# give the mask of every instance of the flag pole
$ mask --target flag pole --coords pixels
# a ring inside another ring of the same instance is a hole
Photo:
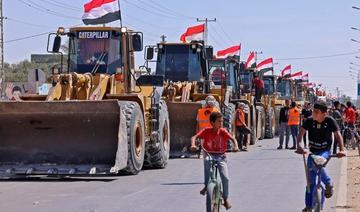
[[[118,0],[119,11],[120,23],[120,28],[124,27],[123,26],[122,21],[121,10],[121,6],[120,8],[121,4],[120,6],[120,0]]]
[[[239,63],[240,65],[241,57],[241,43],[238,45],[240,46],[239,55]],[[359,71],[359,73],[360,73],[360,72]]]

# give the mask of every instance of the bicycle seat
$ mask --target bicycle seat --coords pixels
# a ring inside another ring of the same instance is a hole
[[[321,156],[315,155],[311,155],[312,158],[314,162],[317,166],[322,166],[326,164],[327,160],[326,158]]]

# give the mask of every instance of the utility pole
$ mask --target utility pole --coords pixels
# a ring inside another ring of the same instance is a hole
[[[5,94],[5,80],[4,61],[4,52],[3,43],[4,45],[3,34],[4,21],[5,17],[3,15],[3,2],[4,1],[0,0],[0,100],[4,98]]]
[[[208,19],[208,18],[203,19],[197,18],[197,22],[205,22],[205,26],[204,39],[204,45],[207,46],[208,38],[208,22],[216,22],[216,18],[212,19]]]

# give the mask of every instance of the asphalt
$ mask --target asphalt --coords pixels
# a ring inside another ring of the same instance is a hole
[[[62,211],[99,212],[115,211],[138,212],[164,212],[205,211],[205,197],[200,195],[199,191],[203,186],[203,165],[201,159],[174,159],[169,162],[167,169],[155,170],[146,170],[135,176],[120,176],[116,177],[63,180],[50,179],[46,180],[0,180],[0,211],[49,211],[53,212]],[[304,207],[305,177],[302,156],[296,154],[291,150],[276,150],[278,138],[268,140],[264,140],[251,147],[249,152],[229,153],[228,158],[230,177],[230,197],[233,207],[230,211],[239,212],[261,212],[268,211],[285,212],[300,211]],[[340,189],[343,197],[344,190],[339,188],[339,180],[341,176],[341,160],[333,159],[328,165],[327,169],[332,178],[335,185],[335,194],[331,199],[327,199],[325,211],[335,211],[336,205],[345,198],[337,198],[337,194]]]

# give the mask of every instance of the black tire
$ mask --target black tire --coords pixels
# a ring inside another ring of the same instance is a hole
[[[263,140],[265,137],[265,111],[263,107],[258,107],[257,109],[257,113],[258,117],[257,118],[259,126],[258,129],[260,129],[260,135],[259,140]]]
[[[234,138],[235,136],[235,115],[236,111],[235,110],[235,105],[231,103],[229,103],[228,106],[224,105],[223,109],[222,107],[223,121],[223,125]],[[228,150],[230,150],[232,149],[231,142],[228,142]]]
[[[266,115],[266,120],[265,137],[266,139],[270,139],[274,138],[275,132],[275,116],[274,112],[272,108],[271,107]]]
[[[153,142],[156,142],[156,146],[149,143],[146,143],[146,147],[145,160],[144,167],[149,168],[165,168],[168,163],[170,152],[170,126],[168,109],[165,101],[160,101],[159,120],[159,140]]]
[[[119,172],[122,174],[129,174],[134,175],[138,174],[141,170],[143,166],[145,153],[145,133],[144,131],[145,127],[143,114],[141,109],[137,102],[123,102],[122,105],[124,109],[126,116],[127,135],[128,143],[128,156],[127,167]]]
[[[206,200],[206,211],[209,212],[219,212],[220,210],[221,202],[220,198],[219,200],[220,201],[216,202],[216,193],[217,193],[219,188],[214,183],[210,183],[207,187]]]
[[[315,196],[315,203],[314,212],[320,212],[321,210],[322,194],[322,190],[321,188],[317,188]]]
[[[250,127],[253,133],[251,134],[250,135],[250,145],[254,145],[256,143],[257,137],[256,120],[256,110],[254,106],[252,105],[250,108],[251,125]]]

